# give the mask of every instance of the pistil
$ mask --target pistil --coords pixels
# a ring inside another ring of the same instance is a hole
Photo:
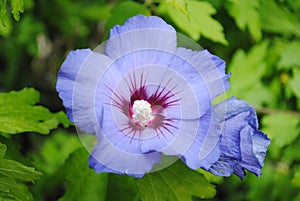
[[[144,100],[135,100],[132,107],[133,114],[132,115],[132,120],[135,122],[140,124],[140,126],[147,127],[150,121],[153,120],[154,116],[152,113],[151,104]]]

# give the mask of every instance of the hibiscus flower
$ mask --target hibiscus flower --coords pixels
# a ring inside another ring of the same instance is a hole
[[[96,135],[98,139],[89,159],[89,166],[99,172],[108,172],[131,175],[137,177],[141,177],[146,173],[151,171],[154,165],[160,163],[162,159],[162,155],[175,156],[192,169],[202,168],[218,175],[227,176],[234,173],[243,178],[244,169],[248,169],[259,176],[269,141],[266,135],[259,131],[255,112],[248,104],[233,98],[214,106],[212,104],[215,97],[226,91],[229,87],[229,74],[225,74],[225,61],[205,50],[194,51],[177,45],[178,38],[174,28],[158,17],[138,15],[128,19],[123,26],[117,25],[111,29],[109,38],[104,45],[94,51],[87,49],[71,51],[62,65],[58,74],[57,89],[65,107],[69,118],[82,130],[87,133]]]

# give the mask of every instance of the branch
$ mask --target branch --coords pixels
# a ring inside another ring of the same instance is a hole
[[[272,114],[281,113],[290,115],[300,118],[300,112],[295,111],[291,110],[275,109],[260,107],[254,107],[257,112],[257,113],[266,114],[270,114],[268,115]]]

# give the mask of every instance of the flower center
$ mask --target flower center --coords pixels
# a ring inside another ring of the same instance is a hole
[[[141,125],[141,126],[146,127],[148,126],[148,122],[152,120],[153,120],[154,116],[152,113],[151,104],[144,100],[135,100],[132,107],[133,114],[132,115],[132,120],[135,121]]]

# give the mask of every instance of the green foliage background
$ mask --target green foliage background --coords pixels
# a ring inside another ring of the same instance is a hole
[[[88,200],[104,200],[108,201],[119,200],[129,201],[136,200],[176,200],[181,201],[206,199],[210,200],[235,201],[245,200],[254,201],[300,200],[300,39],[300,0],[158,0],[133,1],[127,0],[38,0],[0,0],[0,66],[0,162],[0,200],[61,200],[65,201]],[[245,100],[256,108],[260,120],[261,128],[272,139],[267,155],[261,178],[248,174],[243,182],[235,176],[227,178],[215,177],[203,171],[191,171],[179,162],[164,170],[146,175],[141,179],[111,174],[97,174],[87,166],[88,153],[81,143],[73,126],[67,119],[60,101],[55,91],[55,86],[57,71],[68,52],[73,49],[84,48],[94,48],[108,37],[109,29],[117,24],[122,24],[127,18],[136,14],[153,15],[159,16],[175,27],[177,31],[183,33],[226,61],[228,67],[227,71],[232,73],[230,90],[218,100],[234,95],[238,98]]]

